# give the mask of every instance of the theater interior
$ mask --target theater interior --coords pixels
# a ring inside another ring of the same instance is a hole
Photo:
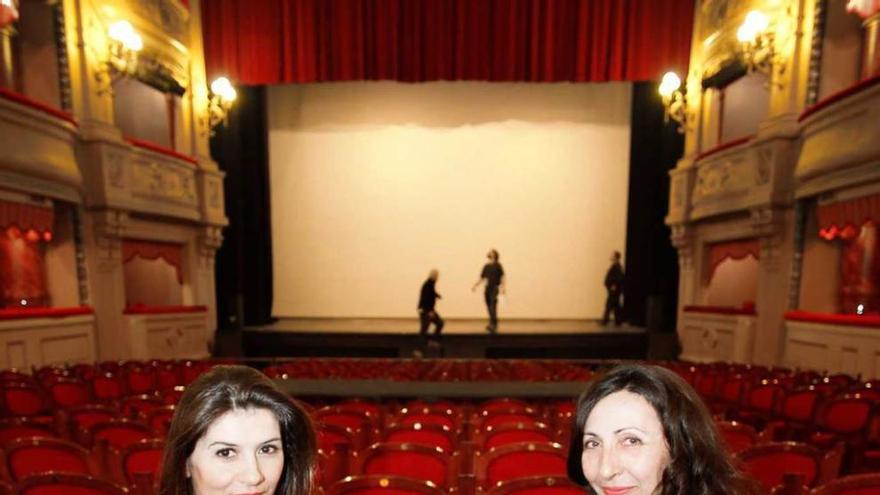
[[[774,495],[880,495],[880,0],[0,0],[0,495],[158,493],[159,465],[176,403],[192,380],[218,365],[241,364],[259,369],[310,411],[319,445],[314,491],[331,495],[578,495],[586,491],[567,477],[566,465],[577,396],[614,364],[635,361],[669,368],[696,389],[741,468]],[[497,330],[489,328],[481,270],[494,248],[504,271]],[[446,322],[440,335],[420,335],[419,289],[433,269],[438,271],[436,311]],[[623,255],[622,321],[609,321],[606,277],[613,251]]]

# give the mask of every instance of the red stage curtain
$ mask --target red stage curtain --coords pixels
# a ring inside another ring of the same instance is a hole
[[[177,275],[178,282],[183,283],[182,270],[182,245],[178,244],[125,239],[122,244],[123,264],[131,261],[134,257],[138,257],[149,260],[153,260],[161,258],[171,265],[175,267]]]
[[[694,2],[690,0],[201,0],[206,63],[210,78],[224,74],[240,84],[253,85],[342,81],[385,80],[416,82],[447,80],[542,82],[636,81],[657,80],[667,69],[687,73]]]
[[[862,226],[857,236],[851,239],[843,240],[841,256],[841,274],[839,294],[840,299],[839,303],[841,312],[850,314],[858,312],[858,307],[862,305],[862,312],[869,313],[880,311],[880,293],[877,288],[880,283],[880,249],[877,249],[877,226],[870,222]]]
[[[37,206],[23,203],[0,200],[0,229],[5,230],[10,227],[16,227],[24,232],[31,230],[35,230],[41,234],[52,231],[54,219],[54,211],[52,207]]]
[[[743,240],[711,244],[709,250],[709,255],[710,261],[706,280],[711,280],[717,267],[726,259],[740,260],[752,255],[756,260],[760,259],[760,245],[758,239],[747,239]]]

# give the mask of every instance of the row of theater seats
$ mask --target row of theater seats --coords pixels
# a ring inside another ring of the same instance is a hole
[[[319,452],[318,485],[325,494],[365,495],[488,491],[494,494],[564,495],[584,492],[565,478],[567,445],[574,404],[572,400],[410,401],[306,398],[305,404],[318,427]],[[120,493],[122,485],[137,493],[152,493],[167,427],[183,388],[217,361],[104,363],[35,370],[30,373],[0,371],[0,450],[0,495],[14,486],[21,494],[83,493]],[[662,362],[693,384],[716,415],[729,446],[750,473],[778,493],[866,494],[879,493],[877,476],[839,476],[872,470],[877,433],[875,384],[846,377],[743,366]],[[515,376],[530,376],[525,381],[540,381],[533,370],[554,368],[552,364],[533,362],[523,372],[512,371],[523,361],[425,361],[420,369],[479,380],[510,380]],[[328,375],[338,378],[350,371],[359,360],[298,360],[266,367],[270,375],[288,364],[313,370],[320,364],[329,366]],[[581,376],[591,376],[601,362],[560,362],[556,369],[582,368]],[[857,483],[860,491],[835,491],[851,483]],[[384,366],[413,365],[414,361],[390,361]],[[380,360],[362,360],[367,370]]]

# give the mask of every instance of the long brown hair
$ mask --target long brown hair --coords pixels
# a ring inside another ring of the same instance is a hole
[[[284,468],[275,492],[276,495],[307,495],[311,492],[312,474],[316,448],[315,435],[309,416],[295,401],[276,387],[273,382],[257,370],[244,366],[217,366],[197,379],[187,387],[176,408],[169,430],[163,457],[159,495],[192,495],[192,485],[186,474],[185,466],[197,442],[216,419],[229,411],[253,408],[266,409],[272,412],[279,421],[284,459]]]
[[[658,495],[740,495],[756,493],[756,486],[737,469],[707,408],[693,389],[681,378],[670,370],[656,366],[630,364],[617,366],[589,386],[579,400],[573,426],[568,458],[568,476],[575,482],[586,487],[589,494],[596,495],[584,475],[581,461],[583,450],[583,437],[585,424],[592,410],[600,400],[611,394],[623,390],[642,396],[655,410],[661,423],[669,451],[670,463],[665,469],[660,483]]]

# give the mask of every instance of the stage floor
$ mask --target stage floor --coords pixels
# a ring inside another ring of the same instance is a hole
[[[489,334],[485,329],[485,319],[449,319],[439,341],[428,344],[418,335],[418,321],[414,319],[352,319],[284,318],[270,325],[245,328],[242,336],[245,355],[253,357],[412,357],[505,358],[630,359],[642,359],[646,358],[648,336],[644,328],[625,325],[617,326],[603,326],[594,320],[501,320],[497,334]]]
[[[325,333],[390,334],[401,335],[418,333],[419,321],[415,318],[363,318],[357,319],[335,318],[282,318],[273,324],[247,328],[251,331],[306,333]],[[498,335],[571,334],[643,334],[646,329],[625,324],[618,326],[611,324],[604,326],[597,320],[505,319],[499,321]],[[442,335],[488,335],[485,319],[447,319]]]

